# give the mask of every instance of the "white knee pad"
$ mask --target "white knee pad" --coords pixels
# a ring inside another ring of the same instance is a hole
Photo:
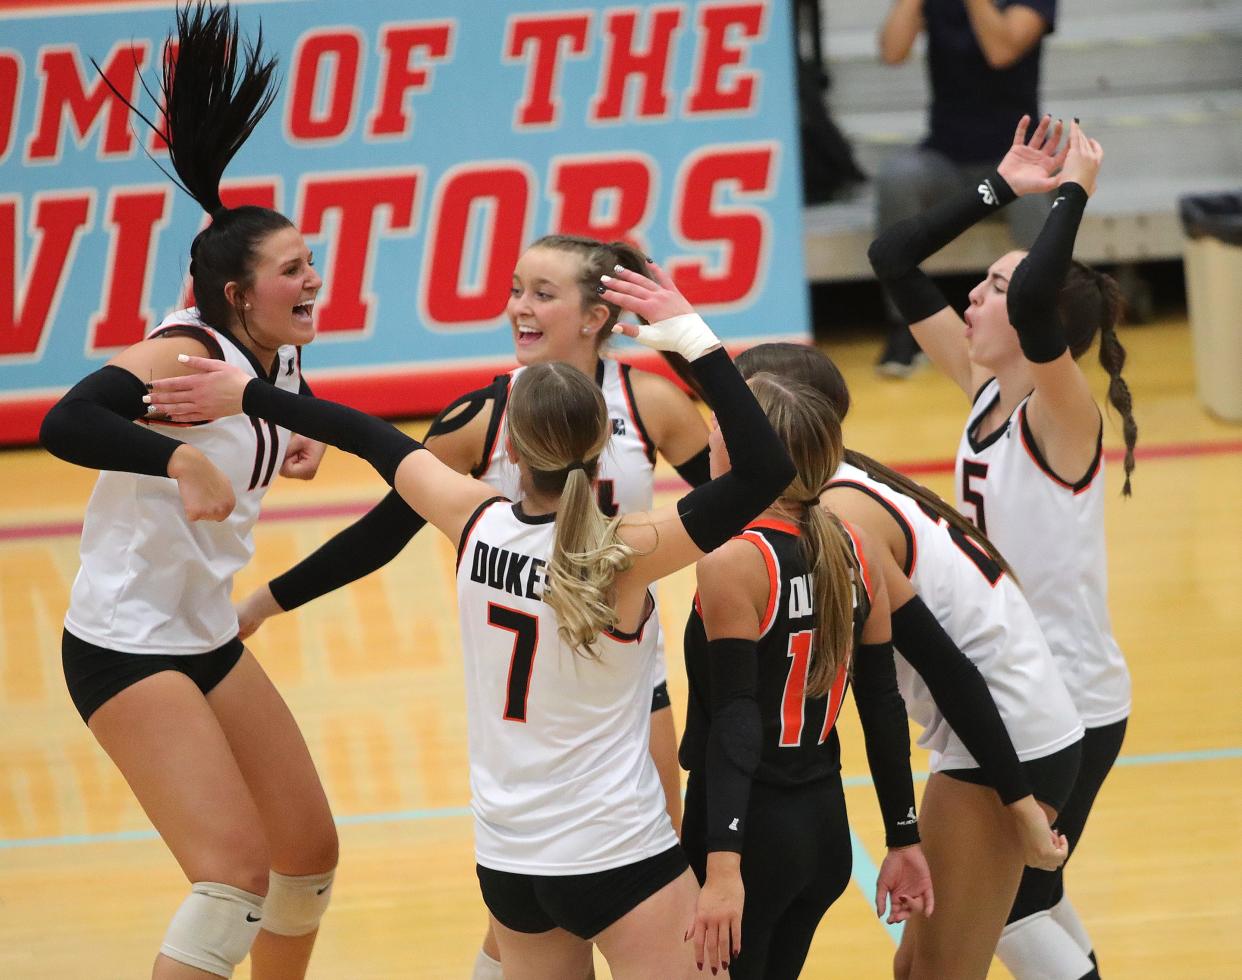
[[[1017,980],[1076,980],[1092,972],[1093,964],[1077,943],[1052,917],[1049,911],[1042,911],[1005,926],[996,954]]]
[[[161,953],[170,958],[220,977],[231,978],[235,966],[245,958],[260,928],[264,901],[262,897],[228,885],[212,882],[197,882],[172,918],[160,949]]]
[[[503,972],[501,963],[488,955],[484,950],[480,949],[471,976],[471,980],[503,980]]]
[[[1062,898],[1051,910],[1051,916],[1075,941],[1084,952],[1089,955],[1093,948],[1093,944],[1087,931],[1076,911],[1070,902],[1068,896],[1063,894]]]
[[[284,936],[301,936],[316,930],[329,904],[335,870],[316,875],[288,876],[271,870],[269,877],[269,888],[264,908],[264,920],[262,928],[269,932]]]

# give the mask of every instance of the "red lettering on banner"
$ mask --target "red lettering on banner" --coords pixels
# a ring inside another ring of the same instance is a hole
[[[300,188],[299,228],[306,237],[323,234],[327,212],[337,213],[330,266],[324,274],[326,296],[316,305],[316,326],[320,333],[366,331],[370,326],[376,297],[371,288],[374,260],[379,245],[375,240],[378,231],[389,233],[413,231],[416,198],[424,174],[421,168],[378,173],[354,172],[337,176],[307,175]],[[378,229],[377,212],[382,212],[387,218]]]
[[[682,9],[680,5],[671,7],[648,7],[649,23],[648,37],[642,52],[635,50],[635,30],[638,18],[637,10],[622,10],[608,13],[605,23],[605,33],[608,39],[601,74],[602,94],[592,102],[591,121],[619,120],[623,117],[627,84],[632,78],[640,87],[641,95],[634,118],[660,118],[668,115],[670,98],[667,88],[673,52],[673,37],[681,27]]]
[[[151,86],[151,92],[159,102],[159,110],[149,117],[159,130],[149,132],[147,138],[147,152],[153,155],[167,155],[168,149],[165,134],[165,120],[164,115],[166,107],[162,89],[165,79],[163,72],[174,73],[179,44],[174,40],[166,40],[161,51],[161,71],[158,84]]]
[[[292,84],[286,126],[290,139],[297,141],[322,141],[342,138],[353,126],[363,41],[360,32],[343,28],[333,28],[307,32],[299,38],[293,60]],[[316,93],[322,93],[322,108],[316,108]]]
[[[514,123],[517,128],[555,125],[558,117],[561,58],[562,49],[567,49],[567,57],[582,57],[586,55],[590,12],[567,15],[514,15],[508,21],[504,50],[506,62],[521,61],[529,47],[534,49],[527,72],[523,96],[516,110]]]
[[[408,136],[412,125],[412,117],[404,108],[408,91],[422,91],[429,88],[430,68],[410,66],[410,58],[415,51],[422,51],[428,63],[449,59],[455,24],[451,20],[383,28],[380,45],[384,55],[384,61],[379,88],[379,105],[368,123],[368,136]]]
[[[104,159],[131,155],[136,141],[130,126],[128,109],[112,92],[102,78],[96,78],[88,91],[85,73],[95,69],[82,67],[76,46],[43,48],[40,58],[42,84],[36,116],[39,126],[26,147],[26,162],[53,161],[59,159],[61,148],[62,119],[67,114],[76,134],[75,141],[79,147],[84,146],[89,133],[97,125],[100,115],[106,113],[103,139],[98,156]],[[131,101],[135,101],[138,71],[145,62],[148,47],[143,41],[132,45],[117,44],[102,68],[114,86]]]
[[[166,225],[171,186],[114,189],[110,194],[106,224],[111,230],[108,261],[105,267],[102,300],[103,310],[91,321],[88,346],[90,352],[125,347],[142,340],[154,320],[148,302],[155,255],[154,241],[158,230]]]
[[[724,257],[718,269],[712,272],[704,260],[670,260],[667,268],[688,300],[696,304],[722,305],[741,302],[756,288],[770,243],[769,217],[763,208],[715,204],[718,188],[732,188],[735,197],[768,198],[774,191],[776,144],[710,148],[686,160],[680,172],[675,193],[674,232],[687,243],[719,243]]]
[[[456,169],[445,177],[438,189],[427,236],[428,244],[423,276],[426,319],[434,324],[476,323],[494,319],[504,311],[512,279],[512,272],[524,244],[528,221],[527,212],[535,178],[523,164],[508,161],[501,163],[473,164]],[[474,265],[478,272],[466,279],[467,243],[481,241]]]
[[[651,193],[655,163],[648,156],[637,154],[608,155],[554,158],[551,162],[549,182],[552,205],[551,229],[558,233],[583,235],[606,241],[620,239],[628,240],[641,249],[645,249],[642,232],[646,228],[654,201]]]
[[[18,113],[22,63],[19,55],[13,52],[0,52],[0,163],[4,160],[11,149],[16,121]]]
[[[757,71],[732,71],[729,85],[722,77],[726,69],[742,64],[747,54],[747,46],[761,37],[765,29],[765,5],[761,3],[704,5],[698,9],[698,20],[702,39],[698,47],[693,87],[686,100],[686,114],[750,111],[755,109]],[[730,42],[734,28],[745,40],[736,46]]]
[[[16,196],[0,197],[0,356],[28,356],[38,353],[43,346],[70,269],[79,237],[92,221],[93,190],[64,195],[35,194],[32,203],[34,214],[32,230],[36,245],[23,277],[21,258],[20,199]]]

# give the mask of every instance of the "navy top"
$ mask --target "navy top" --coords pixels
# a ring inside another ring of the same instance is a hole
[[[932,98],[928,135],[923,144],[960,164],[999,162],[1011,145],[1016,124],[1023,114],[1030,114],[1033,121],[1038,119],[1038,94],[1042,39],[1020,59],[1005,70],[989,67],[973,31],[963,0],[923,0],[928,46],[928,68]],[[1054,31],[1057,0],[995,0],[999,9],[1018,4],[1031,8],[1046,21],[1046,34]]]

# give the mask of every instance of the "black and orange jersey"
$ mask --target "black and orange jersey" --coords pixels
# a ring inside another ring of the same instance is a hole
[[[760,708],[763,736],[761,760],[753,778],[758,782],[787,786],[803,785],[832,776],[840,770],[840,745],[834,726],[849,682],[849,665],[842,666],[827,697],[809,698],[806,692],[816,617],[810,567],[803,553],[800,530],[795,524],[763,518],[750,525],[737,537],[754,545],[762,555],[768,573],[768,597],[757,648],[756,698]],[[689,689],[686,727],[679,754],[682,766],[689,771],[704,766],[708,731],[711,723],[708,646],[697,594],[685,631],[684,647]],[[870,605],[871,585],[858,543],[850,533],[851,544],[865,584],[863,592],[854,587],[854,638],[857,642]]]

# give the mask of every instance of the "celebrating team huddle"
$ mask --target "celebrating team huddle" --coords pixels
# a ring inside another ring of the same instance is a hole
[[[274,617],[360,578],[389,561],[428,523],[454,545],[477,872],[486,921],[474,977],[588,978],[597,947],[616,977],[798,977],[818,926],[851,877],[851,848],[835,720],[852,690],[886,840],[875,910],[906,926],[892,968],[898,978],[983,977],[997,953],[1018,977],[1099,977],[1091,942],[1064,892],[1061,872],[1120,748],[1129,709],[1129,675],[1108,623],[1104,569],[1102,417],[1076,361],[1099,338],[1113,405],[1125,419],[1127,494],[1135,441],[1114,282],[1071,259],[1077,226],[1095,186],[1103,151],[1079,126],[1023,118],[984,192],[968,191],[883,231],[869,249],[875,273],[929,355],[970,400],[956,465],[957,508],[842,441],[850,392],[833,361],[810,346],[766,343],[732,358],[661,266],[626,243],[555,234],[533,241],[517,262],[507,309],[519,367],[446,407],[421,443],[382,420],[314,396],[300,371],[321,281],[300,232],[277,211],[221,204],[221,175],[275,98],[275,60],[241,36],[229,8],[199,4],[177,11],[177,67],[163,76],[164,123],[175,178],[212,219],[189,248],[196,307],[180,310],[65,395],[43,422],[42,444],[62,459],[102,471],[88,507],[62,645],[66,683],[83,720],[123,774],[190,883],[159,947],[153,977],[227,976],[249,954],[255,979],[304,975],[333,885],[338,843],[328,800],[294,718],[244,641]],[[365,459],[392,489],[374,509],[294,567],[233,606],[232,576],[249,562],[261,500],[276,475],[310,479],[328,444]],[[918,263],[1016,197],[1055,191],[1058,199],[1032,249],[998,257],[960,319]],[[694,563],[698,590],[685,614],[686,730],[676,742],[653,584]],[[712,412],[712,427],[682,387],[609,356],[614,332],[671,356]],[[674,505],[653,505],[657,451],[689,485]],[[907,720],[931,754],[931,776],[916,806]]]

